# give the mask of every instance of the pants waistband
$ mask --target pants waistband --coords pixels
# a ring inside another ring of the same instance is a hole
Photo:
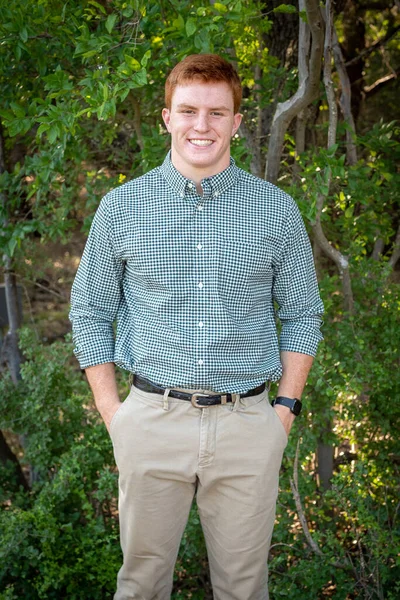
[[[186,391],[182,389],[172,388],[168,390],[168,396],[179,399],[189,401],[197,408],[202,408],[219,404],[234,403],[238,397],[243,398],[257,395],[263,392],[267,385],[264,383],[259,386],[248,391],[239,394],[225,393],[216,393],[205,390],[190,390]],[[142,391],[164,395],[167,389],[152,382],[138,375],[133,375],[133,385]]]

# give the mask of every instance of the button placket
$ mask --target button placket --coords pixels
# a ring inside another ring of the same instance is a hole
[[[205,226],[204,197],[198,199],[198,203],[196,207],[194,223],[195,223],[195,231],[197,242],[194,249],[195,262],[195,266],[193,274],[193,281],[196,309],[194,312],[194,320],[193,324],[196,329],[195,338],[196,336],[196,355],[197,377],[198,381],[203,380],[205,364],[205,353],[206,345],[205,341],[206,331],[205,311],[206,303],[205,284],[206,276],[204,239],[206,226]]]

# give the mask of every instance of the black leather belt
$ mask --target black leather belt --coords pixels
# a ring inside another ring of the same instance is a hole
[[[197,408],[202,408],[210,406],[234,402],[236,394],[230,394],[232,393],[210,395],[204,394],[201,390],[191,393],[180,391],[172,388],[169,392],[168,396],[174,398],[189,401]],[[151,393],[164,394],[165,390],[162,386],[157,385],[146,379],[137,375],[134,375],[133,380],[133,385],[139,389]],[[266,384],[264,383],[259,386],[246,392],[238,394],[241,398],[253,396],[260,394],[265,390]]]

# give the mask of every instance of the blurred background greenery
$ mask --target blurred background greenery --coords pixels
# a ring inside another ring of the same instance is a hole
[[[270,137],[278,104],[291,99],[299,84],[299,23],[307,23],[311,2],[291,3],[225,0],[219,2],[118,0],[114,1],[0,0],[0,195],[0,244],[6,288],[20,286],[23,320],[18,312],[11,338],[4,321],[0,390],[0,600],[111,600],[121,558],[118,540],[117,479],[110,440],[96,412],[85,380],[72,356],[67,316],[69,291],[91,220],[102,195],[113,187],[160,164],[170,143],[160,120],[165,76],[176,62],[191,52],[217,52],[235,62],[244,83],[243,124],[231,150],[239,165],[263,177],[274,149]],[[323,341],[304,394],[305,411],[296,422],[283,461],[275,530],[270,557],[270,592],[272,598],[353,600],[357,598],[395,600],[400,597],[400,448],[399,133],[398,80],[400,57],[398,2],[388,0],[339,0],[333,7],[333,20],[342,62],[328,54],[335,105],[342,108],[333,144],[327,138],[333,115],[322,77],[312,100],[287,126],[276,183],[295,197],[309,229],[326,313]],[[204,542],[195,505],[184,536],[175,573],[173,598],[212,599]],[[345,111],[346,80],[351,91],[351,121]],[[18,340],[20,357],[10,358],[10,338]],[[122,397],[127,392],[128,380],[121,372],[119,383]]]

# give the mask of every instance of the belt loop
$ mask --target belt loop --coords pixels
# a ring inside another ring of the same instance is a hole
[[[233,412],[237,411],[239,407],[240,403],[240,394],[231,394],[233,399],[234,399]]]
[[[169,404],[168,397],[170,392],[170,388],[166,388],[163,395],[163,409],[164,411],[168,411],[169,409]]]

